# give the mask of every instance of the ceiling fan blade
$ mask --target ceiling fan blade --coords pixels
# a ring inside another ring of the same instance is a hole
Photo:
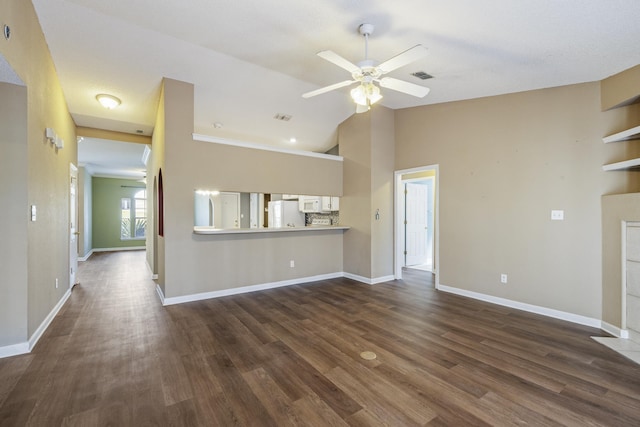
[[[422,98],[428,94],[430,90],[429,88],[417,85],[412,83],[397,79],[389,77],[385,77],[379,80],[380,86],[386,88]]]
[[[302,97],[304,98],[308,98],[328,92],[337,89],[350,85],[358,81],[352,80],[347,80],[342,82],[331,85],[312,91],[303,94]]]
[[[327,51],[322,51],[317,53],[317,55],[330,62],[352,73],[360,71],[360,68],[356,65],[345,59],[339,55],[329,50],[325,50]]]
[[[418,60],[426,56],[427,52],[427,48],[419,44],[395,56],[380,64],[376,68],[382,73],[380,74],[385,74],[403,66]]]

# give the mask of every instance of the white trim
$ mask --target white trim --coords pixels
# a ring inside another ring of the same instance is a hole
[[[435,286],[437,290],[459,295],[495,304],[509,307],[566,321],[587,326],[598,328],[602,328],[602,321],[597,319],[535,305],[520,302],[466,290],[439,284]]]
[[[94,252],[93,248],[92,250],[89,251],[85,256],[81,257],[78,258],[79,261],[83,262],[87,261]]]
[[[600,322],[602,323],[600,329],[616,337],[621,338],[628,339],[629,337],[629,332],[628,330],[619,328],[604,321]]]
[[[342,277],[344,277],[370,285],[373,285],[394,280],[396,276],[392,275],[384,276],[376,278],[368,278],[350,273],[345,272]]]
[[[29,352],[33,349],[52,321],[63,306],[69,298],[71,294],[71,288],[69,288],[51,311],[36,330],[30,338],[28,342],[29,346]]]
[[[163,295],[159,286],[157,288],[161,301],[164,306],[209,299],[264,290],[293,285],[301,284],[305,284],[317,281],[330,279],[344,277],[344,273],[340,272],[286,280],[275,282],[260,284],[201,293],[167,298]]]
[[[434,229],[433,256],[435,260],[432,267],[433,272],[435,276],[435,283],[439,283],[440,273],[439,263],[440,261],[439,249],[440,247],[439,216],[440,203],[439,199],[440,193],[440,174],[438,164],[424,166],[394,171],[394,212],[395,216],[394,223],[394,273],[395,279],[401,280],[403,264],[405,240],[404,233],[404,193],[402,176],[418,172],[435,171],[435,177],[434,192],[435,196],[434,203]]]
[[[121,251],[142,250],[146,250],[146,246],[138,246],[134,247],[130,247],[100,248],[91,249],[85,256],[77,258],[78,260],[83,262],[89,260],[90,256],[97,252],[114,252]]]
[[[156,285],[156,290],[159,296],[161,302],[163,306],[168,304],[165,304],[165,298],[162,290],[159,284]]]
[[[5,358],[28,353],[30,352],[29,343],[27,342],[23,342],[17,344],[9,345],[0,347],[0,358]]]
[[[340,161],[344,160],[342,156],[338,156],[308,151],[280,148],[256,143],[240,141],[193,133],[191,138],[196,141],[206,142],[234,146],[244,148],[255,149],[302,156],[320,158],[328,160]]]
[[[142,250],[146,250],[146,246],[133,246],[129,247],[124,247],[102,248],[95,248],[91,250],[92,253],[101,252],[110,252],[127,251]]]

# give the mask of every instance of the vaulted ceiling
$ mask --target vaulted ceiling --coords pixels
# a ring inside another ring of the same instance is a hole
[[[356,29],[364,22],[376,25],[369,42],[369,56],[381,62],[419,43],[429,48],[429,54],[423,59],[392,72],[390,76],[432,88],[426,98],[417,98],[383,89],[382,105],[394,109],[599,80],[640,63],[640,24],[640,0],[400,0],[396,1],[368,0],[268,1],[260,0],[33,0],[70,109],[76,125],[150,135],[153,129],[161,79],[167,77],[195,84],[195,132],[217,137],[322,152],[336,144],[336,126],[355,112],[347,87],[306,100],[300,94],[350,78],[346,71],[316,56],[318,51],[331,50],[355,63],[364,58],[364,41]],[[122,99],[121,107],[107,111],[95,101],[97,93],[110,93]],[[434,76],[425,82],[410,75],[419,70]],[[273,119],[277,114],[291,115],[289,122]]]

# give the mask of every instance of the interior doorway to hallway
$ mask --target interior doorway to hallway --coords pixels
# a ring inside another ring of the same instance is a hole
[[[439,275],[438,260],[438,210],[438,165],[427,166],[397,171],[394,176],[395,190],[394,273],[396,279],[401,279],[403,267],[419,269],[434,272],[437,284]]]

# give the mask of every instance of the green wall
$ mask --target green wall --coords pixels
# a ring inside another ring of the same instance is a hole
[[[92,180],[92,190],[93,194],[92,209],[92,218],[93,230],[92,234],[93,248],[98,249],[106,249],[124,247],[139,247],[145,245],[144,240],[120,240],[120,207],[122,198],[133,198],[135,194],[142,189],[146,189],[146,185],[136,180],[94,177]]]

